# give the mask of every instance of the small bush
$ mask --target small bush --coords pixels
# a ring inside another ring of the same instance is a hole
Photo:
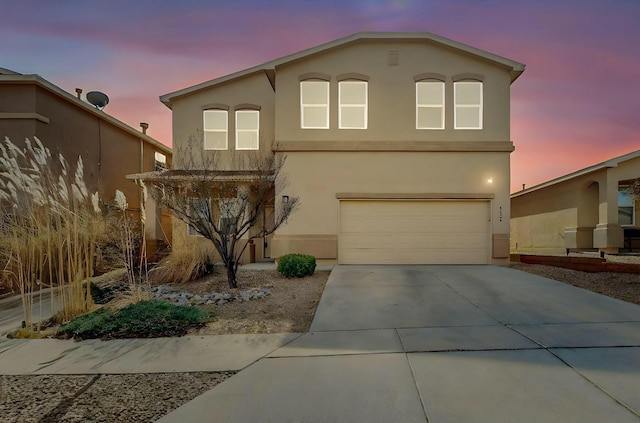
[[[162,301],[144,301],[131,304],[120,310],[105,307],[91,313],[79,317],[60,327],[58,335],[64,337],[72,337],[83,339],[104,338],[102,339],[114,338],[182,336],[192,327],[200,327],[210,320],[211,315],[195,307],[178,306]]]
[[[289,278],[292,277],[298,277],[298,278],[313,274],[316,266],[316,261],[315,256],[299,254],[289,254],[279,258],[277,269],[282,275]]]

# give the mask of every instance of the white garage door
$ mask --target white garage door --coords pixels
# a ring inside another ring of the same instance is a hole
[[[342,200],[340,204],[339,263],[344,264],[486,264],[489,260],[490,207],[488,201],[426,200],[422,201],[396,200],[371,200],[353,201]]]

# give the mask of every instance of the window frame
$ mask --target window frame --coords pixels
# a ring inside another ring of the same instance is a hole
[[[203,146],[204,150],[209,150],[224,151],[229,149],[228,136],[229,121],[229,116],[228,110],[220,109],[204,109],[203,112]],[[225,117],[225,129],[207,129],[206,124],[206,119],[205,117],[207,113],[224,113]],[[207,147],[206,132],[225,133],[225,148],[219,148]]]
[[[300,93],[300,125],[301,129],[330,129],[330,85],[329,81],[321,80],[314,80],[304,80],[300,81],[299,85]],[[326,84],[326,104],[316,103],[303,103],[303,86],[308,84]],[[320,108],[322,107],[326,108],[326,126],[305,126],[304,112],[306,108]]]
[[[339,111],[338,116],[338,125],[339,129],[368,129],[368,81],[356,80],[344,80],[338,82],[338,107]],[[364,97],[364,103],[356,104],[342,104],[342,87],[347,84],[361,85],[365,85]],[[347,126],[343,125],[343,119],[342,114],[344,108],[364,108],[364,127],[351,126]]]
[[[431,80],[424,80],[416,81],[415,93],[416,113],[416,130],[445,130],[445,106],[446,102],[445,93],[445,82],[443,81],[433,79]],[[418,92],[421,85],[425,85],[427,84],[440,84],[442,91],[442,101],[440,105],[425,104],[421,104],[418,102],[419,98]],[[441,111],[441,127],[423,127],[419,126],[419,112],[421,108],[439,108]]]
[[[635,227],[636,222],[635,221],[636,208],[635,203],[636,202],[632,192],[629,186],[619,186],[618,189],[617,202],[618,220],[618,224],[622,227]],[[620,209],[622,208],[627,209],[631,208],[631,223],[624,223],[624,224],[620,222]],[[620,193],[626,193],[630,198],[631,202],[631,206],[620,206]]]
[[[453,99],[454,105],[454,129],[459,130],[482,130],[483,128],[484,109],[483,105],[484,101],[484,85],[483,81],[471,80],[454,81],[454,95]],[[479,104],[458,104],[457,100],[457,90],[460,85],[471,85],[471,84],[480,86],[480,99]],[[464,126],[459,126],[458,121],[458,111],[460,108],[467,109],[476,108],[478,109],[479,125],[478,127]]]
[[[260,110],[241,109],[235,111],[235,150],[251,151],[255,151],[260,149]],[[256,129],[238,129],[238,114],[245,114],[253,114],[257,115],[256,124]],[[239,148],[239,133],[256,133],[256,141],[257,143],[256,148]]]

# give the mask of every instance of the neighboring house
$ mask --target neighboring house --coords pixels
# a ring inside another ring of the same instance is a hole
[[[634,238],[638,238],[637,226],[640,222],[635,200],[629,189],[632,180],[640,177],[640,150],[639,150],[575,172],[515,193],[511,194],[511,248],[513,252],[550,254],[566,252],[566,249],[595,249],[607,253],[616,253],[623,248],[633,248],[632,242]]]
[[[19,146],[24,146],[24,139],[36,137],[54,154],[61,153],[72,166],[82,157],[86,183],[91,192],[98,191],[104,202],[113,203],[116,189],[125,193],[131,213],[139,217],[140,205],[140,188],[124,177],[128,174],[143,171],[152,171],[159,166],[166,167],[171,166],[172,150],[158,141],[112,117],[80,98],[82,90],[77,89],[76,97],[37,75],[23,75],[0,67],[0,142],[6,137]],[[151,204],[146,209],[147,218],[146,231],[150,253],[154,251],[156,241],[170,242],[170,218],[166,215],[164,229],[160,223],[163,217],[160,209]],[[148,125],[140,124],[145,132]]]
[[[283,226],[256,248],[256,258],[276,258],[288,253],[310,253],[319,259],[344,264],[369,263],[488,263],[506,261],[509,255],[509,218],[510,154],[514,148],[510,136],[510,85],[524,72],[525,65],[430,33],[359,33],[159,97],[173,112],[174,168],[182,169],[188,155],[218,156],[218,170],[233,170],[238,158],[252,153],[286,155],[284,170],[289,185],[274,192],[275,211],[291,196],[299,196],[302,204]],[[198,238],[188,235],[188,226],[178,221],[174,226],[174,249],[189,248]]]

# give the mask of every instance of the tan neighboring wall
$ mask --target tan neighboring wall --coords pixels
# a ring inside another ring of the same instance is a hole
[[[572,174],[527,190],[511,194],[511,235],[510,250],[515,253],[561,254],[568,248],[587,249],[594,248],[607,252],[616,252],[623,247],[623,229],[618,223],[618,186],[621,181],[640,177],[640,158],[630,158],[615,163],[617,159]],[[640,225],[638,207],[636,207],[636,228]]]
[[[107,203],[113,202],[116,188],[125,193],[132,215],[139,216],[140,204],[140,189],[124,176],[128,174],[154,171],[156,151],[166,156],[167,166],[171,167],[172,153],[170,148],[98,110],[84,101],[35,75],[0,75],[0,138],[7,136],[18,145],[24,145],[25,138],[38,137],[53,154],[62,154],[74,168],[78,157],[82,157],[88,189],[93,192],[98,191],[102,199]],[[165,223],[165,228],[161,226],[162,212],[151,200],[147,205],[147,217],[146,234],[151,245],[154,240],[169,240],[164,235],[170,235],[171,227]]]

